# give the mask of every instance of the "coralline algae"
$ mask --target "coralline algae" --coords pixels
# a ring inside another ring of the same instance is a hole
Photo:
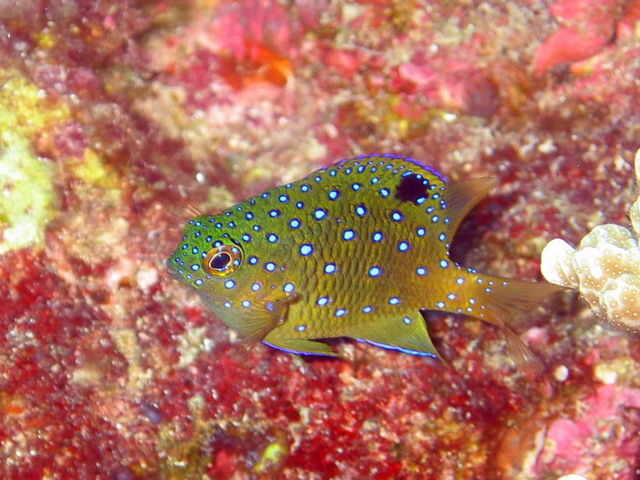
[[[65,120],[68,116],[68,109],[64,106],[47,101],[45,93],[16,70],[0,70],[0,192],[0,254],[16,249],[34,246],[41,247],[44,243],[44,231],[48,222],[55,212],[55,196],[51,167],[47,160],[36,155],[31,144],[38,131]]]
[[[638,243],[640,232],[640,196],[632,205],[629,214],[633,230],[616,224],[599,225],[582,239],[577,249],[572,247],[564,240],[557,238],[548,243],[542,252],[541,269],[544,276],[549,282],[577,289],[596,314],[605,317],[614,323],[633,329],[640,329],[640,249]],[[640,149],[635,155],[635,170],[636,180],[640,185]]]
[[[544,41],[559,29],[551,11],[539,2],[404,2],[396,0],[285,2],[279,0],[181,1],[40,0],[2,3],[0,20],[0,134],[11,138],[0,146],[0,204],[0,222],[3,236],[16,225],[29,225],[39,241],[0,255],[0,478],[156,479],[160,478],[394,480],[520,480],[637,479],[638,461],[640,338],[575,319],[575,312],[559,301],[555,310],[529,311],[517,330],[546,368],[534,382],[505,362],[504,338],[497,329],[439,314],[430,317],[434,339],[451,366],[354,342],[333,343],[351,362],[312,359],[303,368],[292,358],[259,346],[246,354],[237,350],[227,329],[221,328],[164,271],[162,262],[180,235],[172,212],[190,203],[212,214],[238,200],[295,179],[339,157],[384,151],[424,159],[452,179],[498,176],[500,186],[466,219],[452,248],[452,259],[497,274],[535,280],[539,269],[539,251],[554,235],[575,242],[594,211],[611,218],[626,210],[630,165],[640,123],[638,1],[622,1],[614,38],[592,57],[575,63],[562,45]],[[560,61],[535,74],[535,56],[542,46]],[[585,21],[579,29],[587,37],[598,22]],[[36,196],[52,203],[43,209],[28,201]],[[27,181],[8,183],[5,171]],[[586,1],[570,3],[580,16]],[[10,149],[21,162],[6,163]],[[48,165],[39,177],[30,168]]]

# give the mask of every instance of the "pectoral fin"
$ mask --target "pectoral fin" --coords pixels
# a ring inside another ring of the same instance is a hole
[[[385,348],[392,349],[415,355],[440,357],[429,336],[425,322],[420,313],[416,311],[406,314],[394,315],[387,318],[378,319],[370,324],[359,326],[349,333],[351,338]]]
[[[275,328],[286,321],[288,316],[289,306],[300,298],[297,294],[291,294],[270,298],[266,298],[256,302],[252,303],[250,307],[242,309],[241,314],[228,318],[224,319],[226,324],[230,327],[238,331],[242,339],[241,344],[248,348],[261,341]],[[205,294],[200,294],[204,303],[215,311],[216,309],[212,299]]]

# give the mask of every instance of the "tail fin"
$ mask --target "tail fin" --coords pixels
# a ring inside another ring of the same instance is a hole
[[[506,324],[514,317],[527,310],[531,310],[538,306],[549,296],[567,288],[547,283],[534,283],[480,274],[462,269],[458,273],[463,282],[458,281],[459,289],[456,293],[456,306],[460,307],[460,312],[480,319],[504,329],[506,333],[508,344],[508,352],[517,364],[530,371],[539,370],[539,363],[533,354],[517,335]]]
[[[477,314],[473,315],[495,325],[505,327],[505,322],[525,311],[537,307],[548,297],[552,294],[566,289],[567,288],[545,282],[535,283],[486,275],[474,274],[472,279],[473,285],[470,289],[480,306]]]

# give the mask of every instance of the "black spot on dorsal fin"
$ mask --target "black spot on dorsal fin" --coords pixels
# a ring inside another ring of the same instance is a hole
[[[419,177],[415,174],[414,174],[403,177],[402,178],[396,190],[395,198],[403,202],[409,201],[418,204],[417,200],[420,198],[428,198],[428,194],[427,191],[429,184],[428,180],[421,175]]]

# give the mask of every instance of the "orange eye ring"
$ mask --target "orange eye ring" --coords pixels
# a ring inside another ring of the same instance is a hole
[[[229,275],[235,272],[242,264],[243,256],[243,251],[239,246],[227,244],[211,249],[203,260],[202,265],[203,269],[208,273],[215,276],[221,277]]]

